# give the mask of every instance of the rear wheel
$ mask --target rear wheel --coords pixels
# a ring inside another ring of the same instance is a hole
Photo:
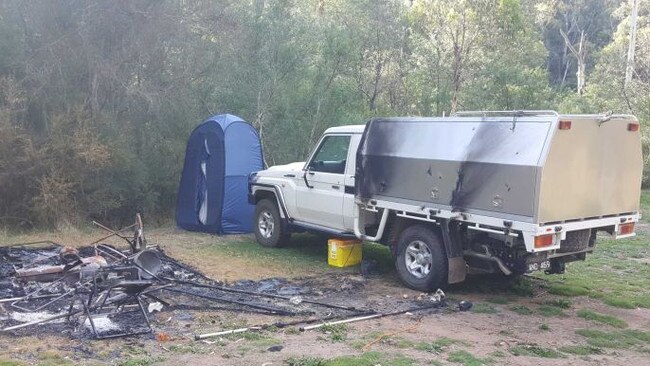
[[[441,237],[431,228],[420,224],[407,227],[399,236],[397,247],[396,266],[398,274],[403,282],[409,287],[416,290],[425,291],[430,291],[447,285],[447,269],[448,263]]]
[[[280,247],[286,244],[290,238],[290,234],[287,230],[281,219],[278,208],[275,202],[269,199],[262,199],[256,204],[254,225],[255,229],[255,235],[257,242],[263,246],[270,247]]]

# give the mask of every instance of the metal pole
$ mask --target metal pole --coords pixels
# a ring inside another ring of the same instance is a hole
[[[330,316],[297,320],[289,322],[277,322],[270,325],[253,326],[251,327],[219,332],[200,335],[195,335],[195,340],[199,340],[212,337],[236,333],[240,333],[253,330],[257,330],[266,329],[274,326],[279,328],[283,328],[294,325],[301,324],[307,324],[319,321],[322,321],[335,318],[339,316],[334,315]]]
[[[330,322],[326,322],[310,326],[302,327],[298,329],[301,331],[305,331],[320,328],[324,326],[342,324],[366,320],[382,317],[387,315],[379,313],[381,314],[376,314],[365,316],[345,319],[337,321]]]
[[[332,322],[325,322],[318,324],[310,326],[304,327],[299,328],[300,331],[304,331],[309,330],[320,328],[324,326],[331,325],[342,324],[360,321],[390,316],[402,314],[409,312],[414,312],[423,310],[427,310],[433,308],[437,308],[441,306],[441,303],[434,303],[429,305],[421,307],[408,309],[389,313],[381,313],[358,317],[355,317]]]
[[[263,328],[261,327],[249,327],[245,328],[241,328],[237,329],[218,332],[214,333],[210,333],[201,335],[197,335],[195,336],[195,340],[199,340],[207,338],[215,337],[219,336],[226,335],[241,333],[253,330],[260,330]]]

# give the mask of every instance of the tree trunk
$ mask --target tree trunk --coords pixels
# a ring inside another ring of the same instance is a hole
[[[632,0],[632,8],[630,16],[630,34],[626,66],[625,81],[624,85],[626,89],[627,88],[632,79],[635,67],[634,63],[635,49],[636,43],[637,23],[637,19],[639,0]]]

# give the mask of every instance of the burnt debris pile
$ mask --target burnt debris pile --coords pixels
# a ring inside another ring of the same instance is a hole
[[[384,314],[363,308],[363,301],[345,301],[359,306],[335,304],[324,292],[333,293],[331,289],[314,290],[311,281],[301,283],[275,278],[258,281],[242,281],[229,285],[212,280],[193,268],[176,260],[157,247],[148,247],[143,235],[142,224],[138,217],[135,224],[120,231],[115,231],[95,223],[111,234],[82,248],[73,248],[50,242],[28,243],[0,248],[0,333],[26,334],[36,327],[41,332],[66,333],[77,337],[112,338],[153,332],[149,316],[155,311],[192,310],[230,311],[294,317],[298,320],[278,322],[274,326],[301,325],[339,321],[417,310],[404,303],[399,310]],[[100,242],[111,236],[120,237],[128,243],[128,250],[123,250]],[[435,302],[428,302],[424,308],[440,308],[445,303],[439,299]],[[134,229],[134,236],[121,235],[128,229]]]

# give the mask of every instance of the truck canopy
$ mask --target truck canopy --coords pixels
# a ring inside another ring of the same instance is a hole
[[[469,112],[450,117],[432,118],[376,118],[367,123],[357,154],[356,193],[358,200],[388,199],[402,203],[491,216],[511,220],[542,224],[633,213],[638,212],[642,172],[642,155],[638,122],[633,116],[619,115],[607,117],[600,115],[560,115],[554,112],[481,113]]]

